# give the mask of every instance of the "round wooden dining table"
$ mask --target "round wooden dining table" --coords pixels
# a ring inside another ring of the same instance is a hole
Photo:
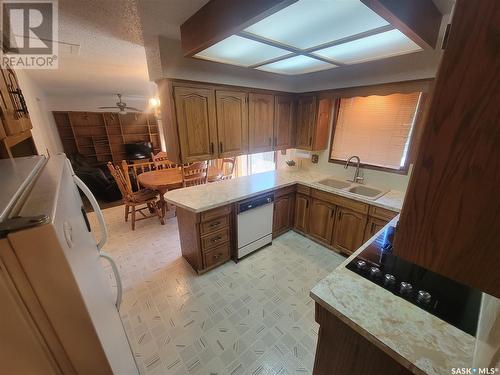
[[[170,168],[168,169],[162,169],[150,171],[142,173],[137,176],[138,182],[144,187],[149,189],[158,191],[160,193],[159,198],[159,203],[163,218],[165,216],[167,205],[163,195],[169,190],[180,188],[183,186],[182,172],[181,168]],[[223,174],[221,170],[215,167],[211,166],[208,169],[208,182],[214,182],[220,180]]]

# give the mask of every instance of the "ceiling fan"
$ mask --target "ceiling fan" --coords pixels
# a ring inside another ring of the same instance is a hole
[[[99,107],[99,109],[119,109],[118,113],[121,114],[127,114],[127,110],[134,112],[140,112],[142,111],[134,107],[128,107],[126,103],[122,101],[122,95],[120,94],[115,94],[117,95],[119,100],[116,104],[116,106],[108,107]]]

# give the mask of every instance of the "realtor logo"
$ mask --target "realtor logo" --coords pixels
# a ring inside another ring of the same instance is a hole
[[[1,7],[1,22],[2,40],[1,63],[2,67],[8,66],[19,69],[56,69],[58,48],[57,37],[58,28],[57,19],[57,0],[3,0]]]

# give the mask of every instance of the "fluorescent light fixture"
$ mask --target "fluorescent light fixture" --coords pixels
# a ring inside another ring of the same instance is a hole
[[[248,32],[262,37],[298,48],[305,49],[381,27],[388,25],[386,21],[358,0],[299,0],[299,1],[269,16],[245,29]]]
[[[410,53],[421,50],[421,48],[398,30],[395,29],[390,31],[385,32],[360,39],[319,50],[313,53],[324,58],[335,60],[341,63],[350,64],[357,63]]]
[[[195,57],[213,61],[246,67],[266,61],[289,54],[289,51],[271,46],[245,38],[233,35],[196,54]]]
[[[319,60],[302,55],[296,56],[258,67],[256,69],[275,73],[292,75],[297,74],[303,74],[322,70],[329,69],[336,67],[335,65]]]

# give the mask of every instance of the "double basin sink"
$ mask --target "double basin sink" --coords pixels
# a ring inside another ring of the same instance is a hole
[[[345,191],[355,195],[361,196],[367,199],[371,200],[375,200],[379,198],[388,192],[388,190],[384,190],[373,187],[366,186],[353,183],[346,181],[339,180],[331,178],[327,178],[319,181],[316,183],[323,185],[336,189]]]

